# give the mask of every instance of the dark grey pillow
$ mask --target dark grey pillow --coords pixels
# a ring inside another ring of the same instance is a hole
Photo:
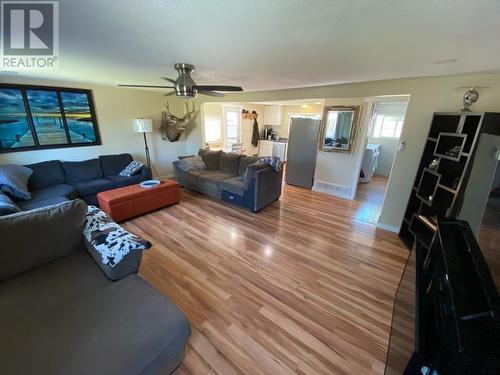
[[[25,166],[33,170],[33,173],[29,179],[28,186],[31,191],[43,189],[52,186],[60,184],[65,184],[65,177],[64,170],[62,164],[59,160],[53,160],[32,164]]]
[[[102,178],[103,174],[101,167],[101,163],[99,159],[92,159],[88,160],[75,162],[63,162],[63,167],[65,171],[66,177],[66,182],[70,184],[85,181]]]
[[[248,166],[257,162],[260,158],[259,156],[242,156],[239,166],[238,175],[243,176],[245,175],[246,171]]]
[[[13,214],[21,211],[19,207],[14,203],[10,197],[2,193],[0,193],[0,216]]]
[[[218,170],[220,167],[220,159],[222,152],[223,151],[213,151],[202,149],[200,149],[198,154],[203,160],[203,161],[206,165],[208,170]]]
[[[241,157],[241,155],[234,153],[227,153],[223,152],[220,157],[220,170],[225,173],[237,176],[240,163]]]
[[[98,157],[101,163],[102,169],[103,174],[105,177],[119,175],[119,173],[129,165],[133,160],[132,156],[127,153],[122,154],[110,155],[102,155]]]
[[[0,247],[0,281],[2,281],[77,251],[83,249],[83,229],[87,207],[84,201],[78,199],[29,211],[25,211],[6,216],[0,217],[0,236],[2,243]]]
[[[24,166],[18,165],[0,165],[0,191],[5,193],[15,198],[27,200],[31,198],[31,194],[28,190],[28,180],[34,171],[29,168]]]

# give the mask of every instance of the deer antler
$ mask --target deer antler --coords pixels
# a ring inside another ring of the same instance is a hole
[[[185,100],[186,112],[186,113],[183,117],[183,119],[189,119],[193,114],[195,112],[194,107],[194,102],[193,105],[193,110],[191,111],[189,111],[189,104],[188,100]]]
[[[171,113],[169,109],[168,99],[165,104],[164,102],[164,104],[165,106],[168,114],[173,120],[178,121],[179,121],[179,118],[172,114]]]

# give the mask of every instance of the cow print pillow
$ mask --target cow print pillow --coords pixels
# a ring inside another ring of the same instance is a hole
[[[116,223],[104,212],[94,206],[88,206],[88,211],[86,215],[86,219],[84,229],[84,238],[101,254],[103,264],[113,267],[121,261],[130,251],[139,250],[145,250],[151,248],[151,243],[127,231],[122,227]]]

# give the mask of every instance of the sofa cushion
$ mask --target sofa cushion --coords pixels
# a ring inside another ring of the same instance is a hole
[[[103,155],[98,157],[101,163],[102,168],[103,176],[112,176],[117,175],[130,164],[133,160],[132,156],[127,153],[122,154],[114,155]]]
[[[73,183],[74,186],[82,197],[90,195],[94,195],[102,191],[113,189],[117,186],[115,182],[102,178],[84,181]]]
[[[26,271],[33,269],[51,261],[72,253],[83,248],[83,229],[87,205],[79,199],[67,202],[30,211],[24,211],[11,215],[0,217],[0,237],[2,241],[0,248],[0,282]]]
[[[227,173],[234,176],[238,175],[238,170],[240,162],[241,156],[241,155],[234,153],[222,153],[220,157],[220,166],[219,168],[222,172]]]
[[[0,216],[7,215],[9,215],[20,211],[20,209],[18,205],[8,196],[7,195],[0,192]]]
[[[222,190],[225,190],[243,197],[245,191],[244,187],[244,183],[242,179],[238,176],[234,177],[233,177],[225,179],[220,182],[220,186]]]
[[[26,211],[35,209],[45,207],[62,203],[66,202],[70,200],[63,196],[55,196],[57,197],[53,197],[40,200],[33,201],[33,200],[19,202],[19,207],[24,211]]]
[[[261,158],[257,156],[242,156],[239,166],[238,173],[239,176],[244,176],[246,172],[248,166],[257,162],[257,161]]]
[[[181,159],[178,161],[176,163],[179,169],[185,172],[187,172],[193,170],[205,170],[208,168],[207,167],[203,160],[200,156],[192,156],[194,157],[185,158]]]
[[[85,251],[80,251],[35,270],[0,284],[0,310],[3,317],[0,321],[2,364],[2,374],[139,374],[158,358],[166,359],[158,373],[171,373],[178,365],[190,334],[189,324],[183,313],[170,301],[134,273],[115,283],[108,280]]]
[[[222,152],[223,151],[213,151],[202,149],[200,149],[198,153],[209,170],[218,170],[220,167],[220,159]]]
[[[33,172],[30,168],[19,165],[0,165],[0,191],[5,193],[9,195],[13,198],[22,199],[30,199],[31,195],[28,189],[28,180]]]
[[[31,202],[49,199],[50,198],[60,197],[64,197],[70,199],[74,199],[78,197],[78,194],[76,190],[73,186],[65,184],[60,184],[56,185],[50,186],[43,189],[32,191]]]
[[[117,187],[122,187],[140,183],[146,179],[143,175],[136,175],[128,177],[126,176],[122,176],[116,175],[118,176],[109,176],[105,177],[105,179],[113,182],[116,186]]]
[[[63,162],[63,167],[65,171],[66,179],[66,183],[73,184],[78,182],[101,178],[103,174],[101,167],[101,163],[99,159],[92,159],[83,161],[75,162]]]
[[[43,189],[50,186],[66,183],[64,170],[62,164],[59,160],[52,160],[28,165],[26,166],[34,171],[29,179],[28,186],[31,191],[36,190]]]
[[[119,174],[121,176],[131,177],[139,173],[143,169],[144,165],[142,162],[134,160],[125,167]]]

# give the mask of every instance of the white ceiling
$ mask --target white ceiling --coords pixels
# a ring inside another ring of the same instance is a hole
[[[404,77],[411,77],[500,70],[500,0],[490,0],[209,0],[60,0],[60,67],[58,71],[30,73],[28,76],[114,85],[118,83],[162,84],[161,76],[177,77],[172,65],[177,62],[194,63],[197,69],[193,76],[198,83],[240,84],[247,90],[263,90]],[[453,64],[432,64],[443,59],[458,59]]]

